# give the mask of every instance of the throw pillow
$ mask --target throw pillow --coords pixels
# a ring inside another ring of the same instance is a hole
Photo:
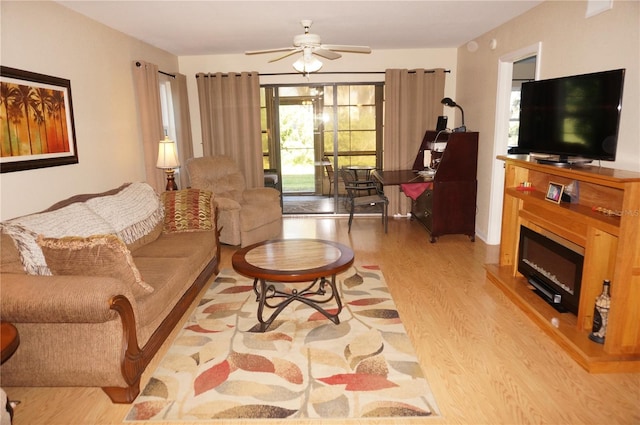
[[[206,231],[213,229],[213,223],[211,211],[212,192],[198,189],[186,189],[184,190],[163,192],[161,196],[163,201],[165,213],[164,228],[165,233],[179,232]]]
[[[144,282],[125,243],[114,234],[96,235],[85,237],[48,238],[38,235],[38,243],[41,248],[49,268],[53,275],[73,275],[104,276],[113,277],[131,285],[134,295],[138,295],[153,292],[153,287]]]
[[[6,233],[2,224],[0,224],[0,254],[1,258],[0,263],[0,273],[13,273],[24,274],[25,272],[23,263],[21,260],[20,253],[12,237]]]
[[[19,251],[26,273],[46,276],[51,274],[47,266],[40,248],[36,240],[37,235],[41,234],[47,237],[58,238],[69,236],[79,236],[86,237],[92,235],[114,233],[114,229],[103,219],[88,208],[84,203],[74,203],[59,209],[46,212],[38,213],[9,220],[2,223],[5,232],[12,237]]]

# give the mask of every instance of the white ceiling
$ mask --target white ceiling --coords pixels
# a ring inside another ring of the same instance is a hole
[[[179,56],[194,55],[240,54],[247,50],[257,50],[292,46],[292,37],[303,32],[300,22],[303,18],[313,20],[311,32],[320,35],[324,44],[369,45],[372,49],[445,48],[458,47],[540,4],[542,0],[464,1],[460,0],[438,1],[317,1],[302,0],[292,1],[227,1],[209,0],[193,1],[141,0],[137,1],[61,0],[58,3],[131,36]]]

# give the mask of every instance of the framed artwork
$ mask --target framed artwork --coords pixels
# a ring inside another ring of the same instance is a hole
[[[78,156],[75,136],[70,81],[66,79],[0,66],[0,173],[10,172],[78,163]]]
[[[550,182],[548,188],[545,198],[550,201],[559,204],[561,200],[564,189],[564,185],[556,183]]]

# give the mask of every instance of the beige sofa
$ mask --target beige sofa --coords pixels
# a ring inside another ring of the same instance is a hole
[[[246,246],[280,236],[282,229],[282,214],[281,195],[279,191],[271,187],[263,187],[247,188],[244,176],[235,162],[231,157],[223,155],[194,158],[188,160],[186,166],[192,187],[208,190],[214,193],[219,213],[220,241],[225,244]]]
[[[138,394],[141,374],[189,306],[211,277],[218,273],[219,249],[215,202],[210,191],[188,190],[157,194],[146,183],[132,183],[102,194],[76,196],[61,202],[43,212],[2,222],[0,269],[0,318],[14,324],[19,332],[20,344],[13,356],[2,365],[2,386],[101,386],[114,403],[131,403]]]

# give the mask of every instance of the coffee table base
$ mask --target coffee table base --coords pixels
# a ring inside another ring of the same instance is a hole
[[[296,301],[302,302],[315,309],[321,313],[335,324],[340,324],[339,315],[342,309],[342,306],[335,282],[336,278],[333,274],[330,278],[322,277],[316,279],[302,290],[292,289],[290,293],[278,290],[273,283],[269,283],[264,279],[254,278],[254,290],[258,304],[257,318],[260,324],[259,329],[260,332],[265,332],[276,318],[291,302]],[[333,314],[323,308],[322,305],[335,299],[337,306],[337,312]],[[275,310],[266,321],[263,317],[264,310],[265,306]],[[327,294],[326,286],[330,287],[330,294]],[[281,301],[272,303],[271,301],[277,299],[281,299]]]

